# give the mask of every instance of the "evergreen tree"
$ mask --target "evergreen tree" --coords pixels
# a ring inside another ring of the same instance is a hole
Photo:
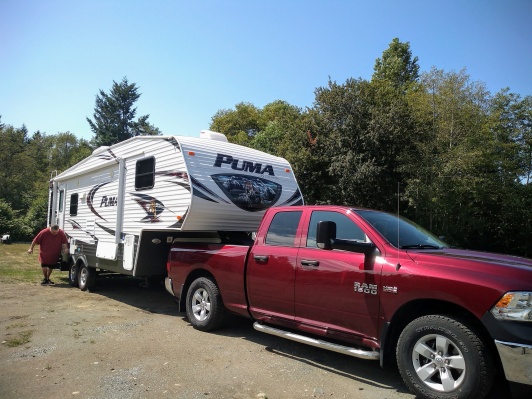
[[[136,114],[136,109],[134,105],[141,95],[135,83],[129,83],[125,76],[119,84],[113,81],[113,85],[109,95],[101,89],[96,97],[95,107],[93,116],[95,121],[86,118],[94,135],[93,141],[96,146],[106,146],[111,145],[138,135],[155,135],[160,134],[159,129],[149,124],[148,121],[149,115],[144,115],[135,120]]]
[[[374,73],[372,77],[372,81],[386,81],[396,87],[401,88],[407,88],[412,83],[418,80],[419,76],[419,72],[418,57],[412,57],[409,42],[401,43],[398,38],[394,38],[390,44],[388,49],[383,52],[382,57],[376,60],[374,68]]]

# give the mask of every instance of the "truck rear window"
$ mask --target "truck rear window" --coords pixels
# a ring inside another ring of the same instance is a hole
[[[267,234],[265,242],[269,245],[284,246],[294,246],[295,239],[297,230],[302,213],[301,211],[288,211],[286,212],[280,212],[275,215],[272,221]]]

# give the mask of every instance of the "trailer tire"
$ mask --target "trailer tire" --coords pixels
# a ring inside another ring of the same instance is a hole
[[[220,328],[223,324],[226,312],[219,289],[215,283],[210,278],[200,277],[193,281],[188,290],[186,300],[186,311],[189,322],[197,329],[203,331],[211,331]]]
[[[76,263],[72,263],[70,266],[69,271],[69,275],[68,277],[70,286],[74,287],[78,287],[79,285],[79,272],[80,266]]]
[[[86,266],[85,264],[82,264],[79,271],[78,280],[78,285],[81,291],[92,290],[94,289],[96,278],[96,271],[94,268]]]
[[[406,326],[399,338],[396,350],[398,368],[404,381],[411,391],[420,397],[435,399],[482,399],[489,393],[494,379],[495,365],[490,350],[484,343],[479,335],[467,324],[455,318],[438,315],[428,315],[416,319]]]

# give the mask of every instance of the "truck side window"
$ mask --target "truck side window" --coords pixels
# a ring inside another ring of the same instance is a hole
[[[337,232],[336,233],[336,238],[352,240],[362,242],[369,242],[369,240],[363,231],[350,219],[347,216],[337,212],[325,211],[313,211],[311,217],[306,246],[312,248],[317,247],[316,242],[316,237],[317,223],[321,221],[332,221],[336,223]]]
[[[280,212],[275,215],[270,225],[266,238],[265,243],[269,245],[282,246],[294,246],[295,239],[297,230],[302,213],[301,211],[288,211],[286,212]]]
[[[78,205],[78,200],[79,194],[77,193],[73,194],[72,193],[70,200],[70,213],[69,211],[70,216],[75,216],[77,215]]]
[[[150,189],[154,187],[155,171],[155,157],[150,157],[148,158],[141,159],[136,162],[135,183],[135,189],[137,190]]]

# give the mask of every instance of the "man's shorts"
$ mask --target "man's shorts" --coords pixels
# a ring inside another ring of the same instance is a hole
[[[41,267],[43,268],[46,267],[52,269],[56,268],[57,266],[57,264],[52,265],[46,264],[41,263]]]

